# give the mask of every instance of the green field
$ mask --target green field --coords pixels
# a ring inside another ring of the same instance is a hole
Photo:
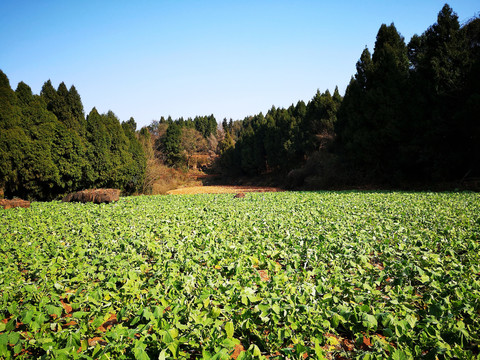
[[[480,193],[440,193],[286,192],[249,194],[243,199],[233,199],[233,195],[140,196],[122,198],[115,204],[33,203],[30,209],[0,210],[0,358],[158,359],[175,358],[228,359],[236,348],[239,359],[262,358],[317,359],[352,358],[404,359],[413,358],[474,358],[478,356],[480,341]]]

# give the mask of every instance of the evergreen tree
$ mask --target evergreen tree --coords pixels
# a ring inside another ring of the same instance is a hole
[[[232,137],[228,131],[226,133],[225,131],[225,136],[223,140],[219,145],[220,153],[222,155],[227,152],[231,149],[233,149],[235,145],[235,143]]]
[[[77,91],[74,85],[71,86],[66,97],[66,101],[68,106],[75,125],[76,130],[81,137],[85,137],[86,129],[86,122],[84,110],[80,95]]]
[[[15,190],[15,186],[18,182],[18,167],[23,165],[25,154],[24,150],[28,141],[26,134],[20,126],[20,111],[17,104],[17,100],[15,92],[11,89],[9,80],[5,73],[0,70],[0,187],[4,188],[6,197],[12,196]]]
[[[382,25],[377,35],[373,57],[366,48],[357,64],[357,73],[349,84],[338,115],[339,120],[336,128],[339,142],[347,159],[358,169],[365,171],[368,176],[372,178],[386,180],[399,174],[398,169],[400,165],[397,159],[399,143],[402,139],[402,131],[405,118],[405,93],[408,76],[408,66],[407,49],[403,39],[392,23],[390,26]]]
[[[52,155],[52,140],[55,134],[55,129],[58,124],[57,118],[46,109],[46,105],[40,98],[33,95],[30,87],[21,81],[17,87],[16,91],[17,103],[21,113],[22,122],[21,126],[24,137],[24,141],[22,145],[23,156],[21,161],[15,164],[17,176],[15,183],[11,183],[8,190],[11,196],[17,196],[25,198],[31,198],[50,199],[56,195],[53,188],[59,184],[60,180],[60,173],[57,165]]]
[[[16,98],[15,93],[12,89],[10,85],[9,80],[5,73],[0,70],[0,128],[6,129],[14,126],[19,123],[19,115],[18,110],[16,107]]]
[[[145,155],[135,133],[136,124],[132,118],[122,126],[113,112],[101,115],[93,108],[86,122],[83,116],[83,106],[79,95],[73,86],[68,90],[63,82],[56,91],[49,80],[45,83],[40,96],[34,95],[27,84],[20,82],[15,92],[10,87],[8,79],[4,73],[0,71],[0,163],[0,186],[4,187],[6,196],[17,196],[30,199],[49,200],[73,191],[88,187],[116,187],[131,193],[141,188],[145,171]]]
[[[463,98],[464,102],[455,116],[459,122],[458,126],[461,130],[458,141],[463,145],[461,149],[462,163],[466,172],[463,176],[480,176],[480,127],[479,123],[480,115],[480,82],[477,80],[480,79],[480,18],[478,17],[468,22],[462,29],[462,31],[467,40],[468,56],[465,73],[465,85],[463,91]]]
[[[112,166],[109,151],[110,146],[109,141],[109,134],[101,116],[94,106],[86,118],[87,132],[87,139],[89,144],[87,156],[91,167],[91,171],[85,174],[85,181],[86,187],[92,188],[105,186],[108,182],[108,176],[109,170]]]
[[[417,141],[412,141],[408,149],[411,163],[417,165],[412,169],[417,172],[423,172],[425,178],[432,176],[435,180],[461,177],[469,171],[472,166],[470,162],[472,146],[469,133],[477,127],[469,121],[470,116],[464,117],[458,113],[468,106],[465,102],[470,94],[465,85],[468,81],[470,68],[469,64],[471,51],[465,31],[461,30],[458,17],[449,6],[445,5],[438,15],[436,23],[420,36],[414,36],[409,44],[409,56],[412,70],[411,93],[415,95],[411,99],[411,117],[414,131],[419,134]]]
[[[128,140],[128,152],[131,156],[128,156],[128,163],[125,164],[126,170],[125,172],[126,180],[123,188],[127,194],[131,194],[140,191],[144,182],[147,163],[146,155],[139,139],[136,134],[136,130],[137,124],[132,116],[128,121],[122,123],[123,132]]]
[[[303,145],[305,152],[309,153],[316,149],[317,146],[326,146],[327,139],[333,138],[335,124],[337,120],[337,111],[342,99],[338,92],[338,88],[336,88],[333,98],[328,89],[322,94],[319,89],[307,106],[307,113],[302,124],[303,138]]]
[[[41,97],[33,95],[29,86],[22,82],[18,84],[16,92],[17,104],[22,121],[14,130],[6,133],[9,138],[6,145],[9,150],[10,165],[15,175],[6,185],[6,193],[10,196],[18,196],[23,198],[49,200],[74,189],[79,185],[82,175],[81,167],[84,162],[83,156],[78,156],[77,150],[81,148],[78,138],[61,124],[53,114],[47,110],[47,106]]]
[[[57,93],[51,82],[51,80],[47,80],[42,87],[40,94],[40,95],[44,100],[47,105],[48,110],[53,112],[54,107],[57,102]]]
[[[222,130],[223,128],[224,132],[228,132],[229,131],[228,126],[227,120],[225,117],[222,122]]]
[[[168,126],[168,127],[162,142],[164,149],[166,157],[167,164],[172,166],[178,164],[181,160],[181,129],[179,125],[173,122]]]

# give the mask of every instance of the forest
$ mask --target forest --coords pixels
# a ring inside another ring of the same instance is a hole
[[[306,105],[302,100],[287,109],[271,108],[264,117],[262,113],[243,120],[239,136],[223,125],[236,142],[223,151],[224,167],[238,169],[247,174],[259,174],[270,171],[281,171],[287,175],[287,185],[320,188],[335,186],[370,184],[400,186],[457,180],[480,175],[480,27],[480,18],[473,18],[461,27],[457,16],[447,4],[438,15],[438,20],[421,35],[414,35],[407,45],[394,25],[381,25],[377,35],[373,54],[365,47],[356,66],[357,72],[352,78],[342,99],[337,90],[332,94],[318,92]]]
[[[6,74],[0,70],[0,186],[6,198],[17,197],[40,200],[53,200],[75,190],[100,187],[120,188],[124,194],[152,193],[153,184],[166,173],[202,169],[231,178],[245,177],[256,179],[267,176],[278,184],[290,188],[322,189],[369,185],[382,187],[407,188],[480,177],[480,32],[480,18],[476,17],[461,25],[451,6],[445,5],[438,14],[437,22],[420,35],[413,35],[408,44],[393,24],[380,26],[372,53],[368,48],[364,49],[356,65],[356,71],[342,97],[337,88],[333,91],[316,92],[309,102],[299,101],[286,109],[273,106],[270,110],[239,120],[225,119],[219,124],[213,115],[184,119],[161,118],[138,130],[134,118],[122,122],[112,111],[102,115],[94,108],[86,115],[79,93],[73,85],[68,88],[62,81],[56,90],[49,79],[45,82],[39,95],[33,94],[31,88],[21,81],[13,91]]]

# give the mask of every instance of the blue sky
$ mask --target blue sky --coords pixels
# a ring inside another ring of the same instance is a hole
[[[355,70],[355,64],[366,45],[372,52],[376,34],[382,23],[394,23],[407,42],[414,33],[422,34],[434,22],[445,1],[423,0],[306,1],[259,0],[228,1],[173,1],[39,1],[3,0],[0,4],[0,68],[9,78],[13,90],[21,80],[31,86],[34,93],[39,93],[44,82],[50,78],[55,88],[63,80],[69,88],[73,83],[81,95],[86,114],[95,106],[101,112],[112,110],[122,121],[134,117],[140,128],[161,116],[186,117],[214,114],[218,122],[225,118],[242,119],[246,116],[268,111],[272,105],[285,108],[299,100],[309,101],[317,91],[333,90],[337,84],[342,94]],[[448,2],[464,23],[480,11],[478,1],[456,0]]]

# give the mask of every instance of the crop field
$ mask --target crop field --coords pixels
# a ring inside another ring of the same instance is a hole
[[[343,359],[478,358],[480,342],[480,193],[279,192],[275,193],[248,193],[245,198],[234,199],[232,194],[214,194],[126,197],[114,204],[34,203],[30,209],[0,210],[0,358],[89,359],[259,359]]]

